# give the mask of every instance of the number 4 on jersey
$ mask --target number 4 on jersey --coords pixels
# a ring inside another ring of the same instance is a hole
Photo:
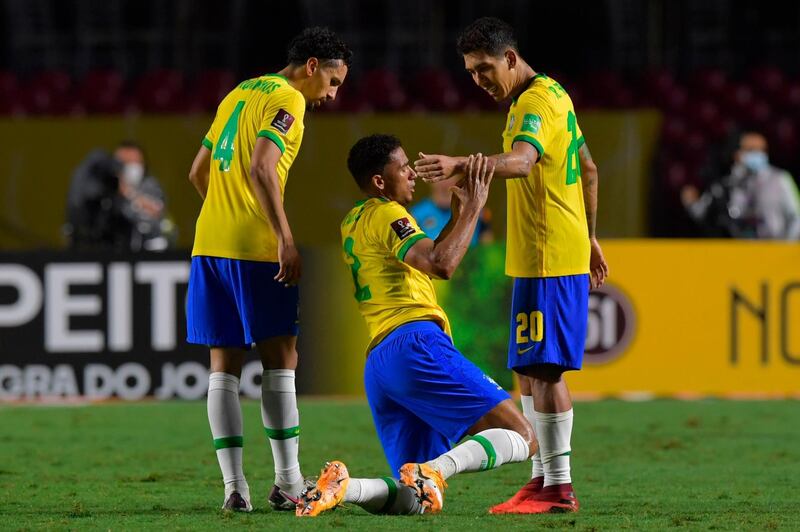
[[[245,100],[240,100],[237,104],[226,123],[223,129],[215,150],[213,154],[213,159],[219,162],[219,170],[225,172],[230,171],[230,166],[234,153],[234,145],[238,129],[239,116],[245,103]]]

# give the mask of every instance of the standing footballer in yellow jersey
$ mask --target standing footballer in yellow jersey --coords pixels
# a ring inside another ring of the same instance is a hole
[[[395,478],[373,479],[350,478],[346,465],[335,460],[326,464],[314,489],[304,494],[296,513],[300,516],[315,516],[344,502],[353,502],[374,513],[410,514],[441,511],[446,479],[456,473],[492,469],[503,464],[527,460],[538,448],[530,425],[505,392],[454,348],[446,315],[438,305],[430,277],[448,279],[464,257],[487,197],[492,174],[485,156],[469,156],[464,183],[453,189],[452,218],[434,242],[425,235],[406,208],[412,201],[416,176],[397,137],[377,134],[360,139],[349,152],[348,168],[365,197],[347,214],[341,226],[343,257],[352,275],[354,296],[367,323],[371,338],[365,370],[365,388],[378,435]],[[450,450],[450,444],[468,435],[472,438]]]
[[[224,98],[192,165],[189,178],[204,201],[197,221],[187,299],[187,341],[210,347],[211,373],[209,379],[208,418],[225,487],[223,508],[239,511],[252,511],[249,489],[242,467],[243,428],[239,397],[239,383],[245,350],[254,344],[263,364],[261,409],[263,425],[272,450],[276,478],[267,502],[276,510],[293,510],[305,483],[298,463],[299,419],[295,395],[296,341],[298,330],[298,290],[296,285],[301,273],[301,263],[283,207],[283,195],[291,165],[297,157],[303,137],[305,111],[334,99],[348,72],[351,51],[333,32],[324,28],[309,28],[293,39],[288,48],[288,65],[277,73],[243,81]]]
[[[570,394],[562,374],[566,371],[581,369],[587,325],[588,291],[603,284],[609,270],[595,235],[598,173],[582,133],[569,95],[557,81],[532,69],[521,57],[511,26],[495,18],[481,18],[465,29],[457,41],[467,72],[496,102],[510,100],[511,104],[503,132],[503,153],[491,156],[496,176],[506,179],[508,202],[508,224],[506,274],[514,278],[508,364],[520,377],[523,411],[534,426],[541,447],[533,461],[532,479],[511,499],[490,509],[492,513],[536,513],[576,511],[579,506],[573,490],[570,473],[570,443],[573,415]],[[421,178],[435,182],[463,173],[467,158],[420,154],[415,166]]]

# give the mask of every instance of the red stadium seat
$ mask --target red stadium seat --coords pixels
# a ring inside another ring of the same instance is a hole
[[[415,101],[421,108],[432,111],[452,111],[461,107],[461,96],[449,74],[441,69],[424,69],[415,75],[409,88],[409,93]]]
[[[690,86],[693,93],[703,97],[718,97],[725,93],[729,84],[727,75],[723,70],[716,68],[698,69],[691,77]]]
[[[83,79],[78,90],[83,105],[89,113],[115,114],[123,112],[126,107],[126,100],[123,93],[125,85],[123,78],[118,72],[110,70],[95,70],[88,73]]]
[[[25,90],[20,92],[23,107],[29,114],[52,115],[78,114],[82,112],[82,106],[76,101],[72,88],[72,79],[66,72],[54,70],[55,71],[45,71],[35,75],[26,82]]]
[[[379,111],[397,111],[404,110],[409,106],[408,98],[396,75],[392,71],[380,69],[367,72],[361,79],[360,88],[360,97],[372,108]]]
[[[197,77],[192,87],[194,91],[191,108],[198,111],[215,111],[220,101],[237,85],[237,80],[232,71],[215,69],[201,72]]]
[[[0,115],[17,114],[22,114],[24,109],[19,99],[18,86],[18,79],[14,73],[2,71],[0,74]]]
[[[749,76],[749,80],[752,87],[760,94],[766,97],[773,97],[780,93],[781,89],[785,86],[786,82],[785,76],[782,70],[774,66],[762,65],[751,70]]]
[[[189,103],[184,93],[184,78],[182,73],[167,69],[159,69],[147,73],[138,80],[135,91],[135,101],[140,110],[147,112],[162,113],[179,112],[185,110]]]

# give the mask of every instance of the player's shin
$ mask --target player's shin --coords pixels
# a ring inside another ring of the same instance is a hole
[[[534,404],[533,397],[528,395],[522,395],[520,396],[523,414],[534,429],[534,433],[536,429],[536,414],[534,408]],[[531,459],[532,463],[532,471],[531,478],[539,478],[544,476],[544,471],[541,456],[541,452],[537,451]]]
[[[275,471],[275,485],[294,496],[298,495],[303,489],[303,479],[298,461],[299,435],[300,430],[295,388],[295,371],[288,369],[278,369],[274,370],[265,370],[262,375],[262,392],[261,403],[262,418],[266,434],[269,440],[273,456]]]
[[[376,514],[403,515],[413,515],[423,513],[423,508],[418,499],[414,490],[401,484],[395,479],[388,477],[384,477],[377,479],[357,479],[351,478],[343,502],[356,504],[371,513]]]
[[[570,464],[571,448],[570,444],[573,421],[573,409],[564,412],[556,413],[546,413],[536,412],[535,430],[539,441],[541,458],[545,475],[544,485],[547,486],[571,483]]]
[[[457,473],[466,472],[482,471],[495,468],[506,463],[522,462],[529,458],[529,443],[518,432],[506,429],[494,428],[480,432],[427,464],[440,472],[445,479]]]
[[[249,497],[249,491],[242,467],[243,425],[239,397],[239,379],[232,375],[221,372],[214,372],[209,377],[209,383],[207,403],[208,417],[217,456],[225,485],[226,495],[237,490],[245,498]]]

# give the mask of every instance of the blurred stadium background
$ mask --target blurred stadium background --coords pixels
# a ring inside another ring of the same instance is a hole
[[[346,152],[357,137],[377,130],[397,133],[410,153],[499,151],[503,111],[470,82],[453,47],[457,32],[480,14],[491,13],[516,23],[522,52],[536,69],[557,78],[571,95],[601,172],[599,228],[613,271],[608,289],[592,297],[588,370],[572,377],[576,393],[796,394],[800,361],[798,244],[687,239],[705,234],[685,213],[679,193],[686,184],[702,188],[729,170],[732,140],[741,129],[756,129],[768,136],[771,161],[796,176],[800,170],[799,6],[769,2],[623,1],[549,4],[501,0],[488,9],[480,2],[263,2],[237,0],[219,5],[192,1],[6,1],[2,4],[0,70],[0,241],[4,272],[0,286],[0,398],[11,400],[80,394],[137,398],[161,391],[161,396],[201,397],[205,352],[184,345],[183,298],[194,223],[200,204],[185,175],[219,101],[238,80],[283,67],[286,42],[305,25],[327,25],[339,31],[355,51],[355,64],[336,102],[309,116],[303,151],[292,171],[285,200],[296,237],[305,249],[307,273],[303,283],[302,392],[359,395],[365,331],[350,296],[346,270],[340,263],[336,226],[358,194],[344,167]],[[65,250],[66,198],[73,172],[93,148],[110,150],[124,138],[143,145],[149,170],[164,187],[166,209],[177,230],[177,246],[163,254]],[[496,243],[476,249],[452,288],[442,285],[443,302],[456,321],[456,342],[508,387],[512,382],[503,367],[509,282],[501,275],[505,214],[504,188],[496,185],[490,204]],[[320,376],[335,367],[344,373],[336,384]]]
[[[394,132],[404,141],[407,153],[500,151],[505,112],[471,83],[453,46],[459,30],[480,15],[497,15],[516,26],[521,52],[534,68],[559,80],[570,95],[600,171],[599,234],[611,268],[610,283],[591,297],[586,369],[567,378],[577,397],[798,398],[800,386],[800,243],[704,237],[709,231],[688,217],[680,193],[688,184],[701,190],[728,173],[737,132],[756,129],[768,137],[771,162],[798,177],[800,168],[800,3],[746,0],[607,0],[590,2],[305,0],[291,2],[166,0],[2,0],[0,8],[0,402],[202,398],[207,388],[207,351],[186,345],[183,307],[194,224],[201,203],[187,179],[190,164],[220,99],[240,80],[284,67],[287,41],[305,26],[324,25],[336,30],[354,50],[354,65],[335,102],[307,116],[304,144],[290,175],[286,196],[289,220],[304,256],[298,393],[363,397],[361,374],[367,337],[339,251],[338,222],[359,195],[344,166],[348,149],[358,137],[373,132]],[[68,249],[67,196],[74,171],[93,149],[110,150],[127,138],[144,147],[149,172],[161,182],[175,245],[163,252],[135,252],[130,249]],[[510,283],[503,275],[505,189],[497,184],[489,203],[495,242],[476,247],[453,282],[439,285],[443,305],[453,319],[456,344],[506,387],[515,385],[504,368]],[[243,393],[258,396],[261,365],[254,360],[244,371]]]
[[[692,221],[680,198],[687,185],[703,190],[728,173],[738,132],[755,129],[768,137],[772,164],[800,176],[800,3],[762,0],[609,0],[580,2],[391,0],[206,1],[192,0],[1,0],[0,15],[0,404],[0,515],[19,513],[8,527],[217,527],[222,521],[201,522],[219,488],[201,403],[119,405],[117,400],[202,399],[207,391],[207,351],[185,343],[184,303],[194,222],[201,204],[186,175],[219,101],[239,80],[283,68],[287,41],[306,26],[325,25],[337,31],[354,50],[354,66],[334,103],[306,116],[306,137],[285,191],[288,217],[304,257],[298,389],[304,398],[302,461],[312,471],[329,451],[348,459],[370,452],[365,471],[384,474],[378,443],[357,435],[372,435],[361,379],[367,337],[339,249],[338,223],[359,195],[344,165],[347,152],[357,137],[374,132],[393,132],[403,140],[408,153],[499,151],[506,110],[490,101],[467,77],[453,44],[460,29],[481,15],[499,16],[516,26],[521,52],[535,70],[554,76],[568,90],[600,171],[599,235],[611,268],[609,284],[591,296],[586,368],[567,379],[578,398],[660,398],[789,399],[770,403],[724,401],[578,404],[575,447],[583,453],[576,484],[589,495],[589,516],[577,528],[661,528],[675,526],[758,529],[800,526],[790,498],[797,476],[797,400],[800,384],[800,242],[702,237],[719,231]],[[110,153],[122,139],[140,144],[162,189],[171,244],[164,251],[136,251],[140,245],[70,248],[66,203],[74,173],[96,148]],[[461,350],[508,388],[515,386],[505,367],[510,281],[504,276],[505,188],[498,183],[489,202],[494,241],[472,249],[454,280],[436,285]],[[84,399],[114,403],[80,411],[16,406],[28,402],[83,404]],[[244,369],[242,392],[258,397],[261,365],[253,358]],[[484,507],[517,484],[511,473],[493,477]],[[472,516],[469,494],[454,484],[464,497],[455,511]],[[183,490],[174,507],[161,494],[174,487]],[[354,420],[348,433],[331,425],[339,416]],[[270,468],[261,454],[253,458],[266,478]],[[43,500],[54,505],[43,521],[37,516]],[[330,396],[351,396],[356,402],[326,402]],[[30,457],[38,457],[29,476],[22,468]],[[475,526],[468,516],[450,526]],[[546,525],[575,527],[574,519]]]

